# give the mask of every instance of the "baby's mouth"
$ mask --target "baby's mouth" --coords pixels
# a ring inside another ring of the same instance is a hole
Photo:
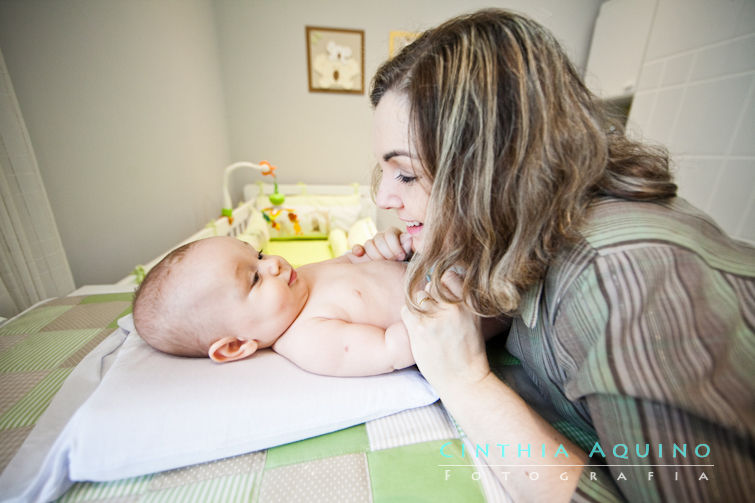
[[[289,286],[293,284],[297,277],[297,273],[296,272],[294,269],[291,269],[291,273],[289,277],[289,281],[288,282]]]

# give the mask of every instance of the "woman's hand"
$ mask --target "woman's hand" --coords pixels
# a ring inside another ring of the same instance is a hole
[[[411,236],[407,233],[403,233],[397,228],[392,227],[384,231],[379,233],[369,240],[363,245],[355,245],[352,249],[352,254],[358,257],[364,257],[373,260],[389,260],[402,261],[411,256]]]
[[[402,311],[402,319],[408,330],[413,355],[420,371],[441,396],[458,389],[462,391],[480,382],[490,374],[490,370],[485,350],[485,344],[480,325],[480,319],[473,313],[466,310],[464,304],[449,304],[437,301],[429,295],[429,285],[416,296],[422,307],[430,311],[429,315],[414,314],[405,306]],[[453,271],[447,271],[441,281],[455,296],[460,297],[462,290],[462,278]]]
[[[555,452],[559,447],[567,450],[570,456],[553,459],[535,469],[543,483],[532,483],[533,464],[529,458],[517,457],[507,461],[507,469],[492,471],[515,501],[567,501],[576,488],[583,467],[588,461],[587,455],[560,433],[528,406],[519,395],[491,372],[488,362],[479,317],[465,309],[465,304],[449,304],[432,299],[427,288],[417,294],[416,300],[430,313],[426,315],[415,315],[404,306],[402,313],[402,319],[407,329],[414,358],[419,369],[441,398],[443,405],[475,445],[503,445],[530,444],[541,446],[548,452]],[[462,278],[451,270],[443,275],[441,282],[456,296],[460,297],[462,290]]]

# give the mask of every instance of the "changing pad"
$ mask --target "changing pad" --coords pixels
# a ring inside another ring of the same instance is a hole
[[[61,484],[75,480],[113,480],[166,470],[275,446],[334,431],[404,410],[429,404],[437,400],[437,395],[414,367],[379,376],[350,378],[325,377],[305,372],[272,351],[260,351],[249,359],[228,364],[216,364],[209,360],[174,357],[155,351],[134,332],[130,332],[115,360],[97,388],[75,413],[60,435],[38,474],[36,484],[46,485],[44,479],[67,468],[68,472]],[[130,315],[118,324],[129,328]],[[45,414],[55,414],[54,403]]]

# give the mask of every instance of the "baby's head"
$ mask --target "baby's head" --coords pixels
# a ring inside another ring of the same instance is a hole
[[[215,237],[189,243],[172,251],[148,273],[135,295],[133,314],[136,330],[146,342],[160,351],[174,355],[199,357],[208,356],[218,362],[237,360],[251,355],[259,348],[270,347],[281,336],[300,313],[308,297],[308,286],[285,260],[278,256],[263,255],[248,244],[231,237]]]

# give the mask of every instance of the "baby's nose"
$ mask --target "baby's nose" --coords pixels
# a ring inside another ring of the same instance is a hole
[[[280,271],[280,263],[277,257],[272,256],[265,259],[268,273],[272,275],[277,275]]]

